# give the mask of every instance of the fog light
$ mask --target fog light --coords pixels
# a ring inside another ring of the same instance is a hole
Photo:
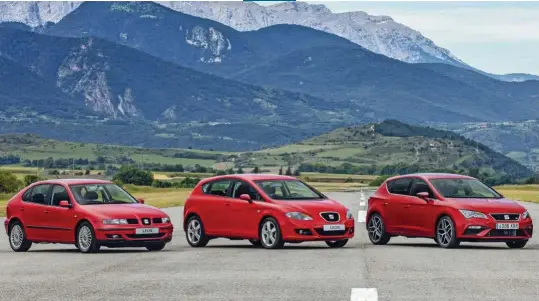
[[[483,227],[481,226],[470,226],[467,228],[472,229],[480,229]]]
[[[121,236],[116,234],[112,235],[112,238],[117,239],[117,238],[121,238]]]

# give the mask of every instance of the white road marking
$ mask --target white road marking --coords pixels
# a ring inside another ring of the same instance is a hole
[[[351,301],[378,301],[378,292],[376,288],[352,288],[351,291]]]
[[[361,201],[360,204],[360,206],[365,206],[366,204],[366,202],[365,201]]]
[[[359,210],[357,216],[357,222],[360,223],[364,223],[366,222],[366,218],[367,212],[366,210]]]

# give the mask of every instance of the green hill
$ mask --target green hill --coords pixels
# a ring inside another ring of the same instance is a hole
[[[479,143],[461,136],[452,132],[425,127],[413,126],[392,120],[382,122],[343,128],[290,145],[253,152],[220,152],[216,151],[166,148],[154,149],[81,143],[63,142],[40,138],[33,135],[10,135],[0,136],[0,153],[5,154],[1,164],[23,164],[27,166],[57,168],[54,164],[73,164],[73,158],[77,159],[75,165],[98,165],[145,164],[145,168],[166,171],[178,171],[177,165],[181,164],[185,170],[203,172],[208,169],[252,168],[257,166],[262,170],[276,172],[282,166],[284,170],[289,166],[303,172],[384,175],[431,171],[455,172],[464,173],[484,179],[492,184],[507,183],[532,176],[533,172],[517,162]]]

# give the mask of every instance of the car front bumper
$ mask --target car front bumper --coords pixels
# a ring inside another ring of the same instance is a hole
[[[532,238],[533,234],[533,223],[531,219],[512,222],[497,221],[492,219],[470,219],[463,222],[463,223],[457,226],[458,239],[465,241],[494,241],[492,242],[501,241],[505,241],[528,240]],[[518,224],[518,229],[496,229],[496,223]]]
[[[310,221],[294,220],[286,218],[288,219],[280,223],[281,233],[284,241],[289,242],[318,241],[329,241],[349,239],[354,238],[355,229],[354,221],[353,219],[335,223],[330,223],[319,221]],[[344,230],[330,231],[324,231],[324,225],[344,225]]]
[[[170,224],[157,226],[133,227],[132,225],[120,226],[116,225],[102,226],[96,229],[96,239],[100,245],[110,247],[142,247],[150,245],[166,243],[172,241],[174,225]],[[159,232],[150,234],[137,234],[135,229],[153,228],[157,228]]]

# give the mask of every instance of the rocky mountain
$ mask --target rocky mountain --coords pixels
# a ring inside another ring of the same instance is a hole
[[[258,147],[267,143],[273,144],[324,131],[329,128],[362,120],[366,112],[359,106],[349,103],[343,108],[339,108],[332,102],[303,94],[253,86],[180,67],[134,49],[95,38],[69,38],[44,35],[5,27],[0,29],[0,56],[31,71],[33,77],[44,79],[50,88],[60,90],[66,98],[76,100],[71,104],[75,107],[86,106],[98,115],[106,116],[106,120],[125,120],[143,125],[147,128],[153,125],[160,129],[157,133],[166,140],[178,139],[174,133],[184,133],[185,127],[199,125],[201,131],[193,130],[190,136],[200,136],[200,144],[204,145],[204,139],[215,145],[220,140],[230,140],[229,144],[243,142],[246,148]],[[14,99],[28,106],[37,105],[31,98],[39,98],[41,91],[27,90],[19,97]],[[241,128],[259,129],[258,135],[272,129],[286,133],[281,137],[246,135]],[[12,80],[11,84],[24,87],[24,78]],[[211,130],[215,124],[224,124],[219,131]],[[5,72],[16,72],[15,68],[8,67]],[[136,136],[141,133],[134,132],[129,137]],[[7,93],[1,89],[0,95]],[[27,101],[25,95],[31,95]],[[236,126],[239,130],[231,130]],[[109,138],[114,139],[114,133]]]
[[[520,83],[510,83],[499,81],[472,71],[444,64],[409,64],[384,57],[362,49],[339,48],[332,46],[305,49],[292,52],[275,59],[238,73],[232,74],[232,78],[253,84],[276,87],[287,90],[305,93],[331,100],[348,100],[376,111],[383,112],[389,117],[414,123],[429,121],[446,122],[518,120],[539,117],[539,82],[531,81]]]
[[[402,61],[412,63],[446,63],[480,72],[463,62],[452,54],[448,50],[435,45],[433,41],[425,37],[421,33],[395,21],[389,16],[373,16],[361,11],[340,13],[333,13],[324,5],[299,2],[289,2],[266,6],[262,6],[252,2],[170,1],[163,1],[158,3],[184,13],[216,21],[229,26],[240,31],[251,31],[278,24],[296,24],[327,32],[347,39],[371,51]],[[47,22],[57,23],[66,15],[78,7],[83,2],[55,1],[45,1],[33,2],[0,2],[0,21],[12,21],[21,22],[34,27],[46,26]],[[510,81],[539,80],[539,76],[524,74],[517,74],[497,75],[483,72],[483,74],[504,81]]]

